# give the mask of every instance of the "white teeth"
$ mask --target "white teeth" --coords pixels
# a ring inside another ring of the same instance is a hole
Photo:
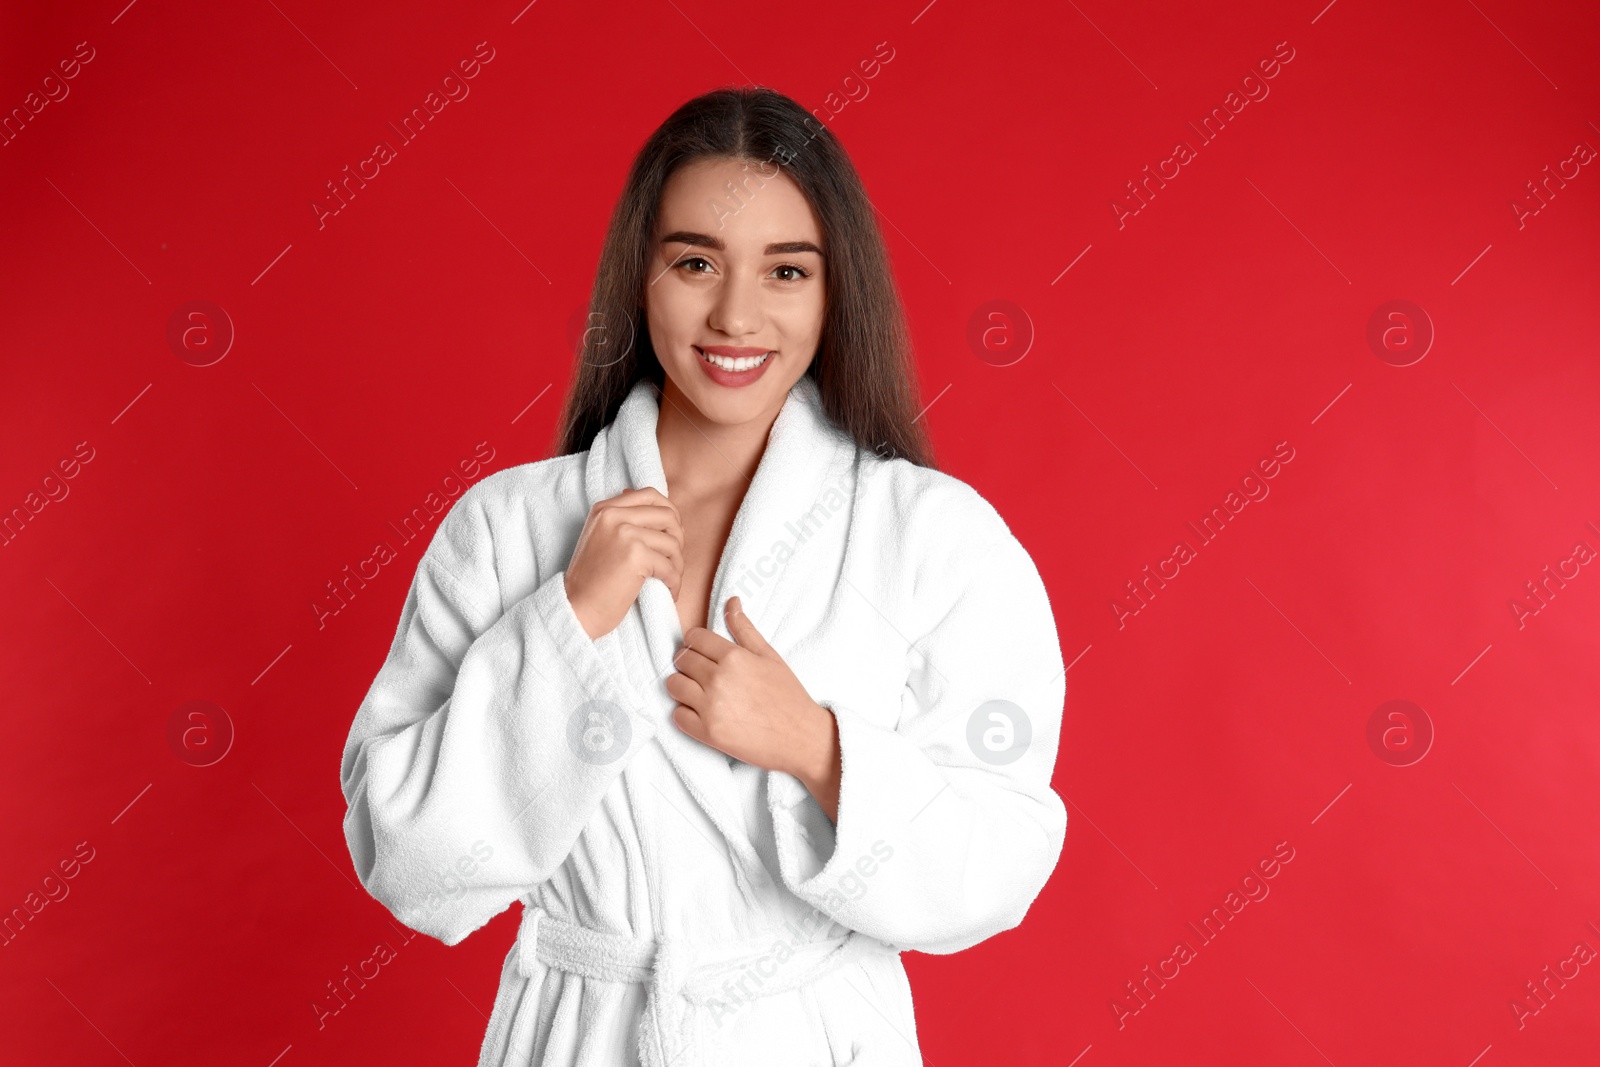
[[[740,358],[734,359],[710,354],[697,349],[700,353],[701,357],[721,369],[734,372],[738,372],[752,369],[762,364],[770,357],[771,353],[765,353],[758,357]]]

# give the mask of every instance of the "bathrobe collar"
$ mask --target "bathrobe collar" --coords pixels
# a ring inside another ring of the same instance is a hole
[[[771,645],[781,652],[802,635],[785,638],[783,605],[795,598],[804,579],[804,561],[794,574],[790,564],[805,555],[804,520],[829,485],[845,486],[843,475],[856,458],[856,442],[825,415],[816,381],[807,373],[794,384],[774,422],[758,468],[739,507],[712,581],[708,628],[732,641],[725,619],[725,602],[746,575],[761,575],[760,586],[740,595],[744,610]],[[668,585],[654,576],[647,578],[622,627],[640,627],[655,676],[631,678],[665,752],[696,799],[744,863],[748,876],[759,877],[764,868],[752,846],[726,755],[681,732],[670,718],[677,701],[665,690],[665,678],[676,670],[671,659],[682,646],[683,632]],[[591,504],[633,488],[652,487],[670,497],[656,437],[659,408],[657,387],[643,379],[634,384],[613,421],[596,434],[585,465],[585,488]],[[791,552],[774,552],[779,544],[790,546]]]

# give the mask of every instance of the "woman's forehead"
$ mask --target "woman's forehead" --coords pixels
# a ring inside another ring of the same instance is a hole
[[[755,169],[741,170],[741,162],[725,160],[690,163],[672,175],[663,192],[658,231],[664,235],[679,231],[718,236],[729,250],[761,251],[767,244],[806,241],[822,246],[820,226],[807,198],[793,180],[783,173],[764,174]]]

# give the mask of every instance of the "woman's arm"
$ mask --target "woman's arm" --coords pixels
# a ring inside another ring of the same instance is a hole
[[[343,829],[356,872],[369,892],[406,925],[454,945],[544,880],[563,862],[595,806],[639,746],[653,734],[630,687],[609,668],[574,614],[566,596],[563,571],[538,578],[539,585],[503,613],[489,526],[475,493],[481,482],[460,499],[440,524],[415,573],[389,653],[354,718],[342,758],[341,785],[348,806]]]
[[[994,540],[951,560],[927,561],[926,583],[952,590],[940,621],[906,652],[911,666],[898,729],[886,729],[846,706],[832,704],[840,762],[833,848],[819,872],[802,874],[807,793],[828,789],[826,758],[813,753],[813,781],[774,776],[773,812],[783,878],[795,893],[843,924],[900,947],[934,953],[954,952],[1018,925],[1054,869],[1064,841],[1067,811],[1049,784],[1056,758],[1065,690],[1065,670],[1046,590],[1031,559],[1007,529]]]
[[[809,719],[808,741],[795,756],[794,777],[804,785],[831,822],[837,822],[842,769],[842,760],[837,723],[833,713],[824,705],[814,704],[815,712]]]

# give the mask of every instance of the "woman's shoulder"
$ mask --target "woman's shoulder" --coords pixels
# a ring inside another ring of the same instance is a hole
[[[454,501],[438,525],[427,553],[456,576],[485,572],[503,546],[521,546],[528,550],[543,539],[550,528],[564,525],[566,508],[574,508],[580,522],[586,511],[583,488],[585,451],[509,466],[484,477],[467,487]]]
[[[518,464],[504,468],[484,477],[469,487],[456,502],[456,509],[477,510],[491,516],[498,511],[524,505],[530,498],[544,500],[551,497],[570,498],[572,486],[582,487],[587,450]]]
[[[935,468],[922,466],[902,457],[885,458],[862,450],[860,486],[864,511],[894,531],[905,546],[922,554],[970,554],[1012,536],[1008,525],[998,511],[976,488],[958,477]]]
[[[954,605],[969,597],[1004,599],[1009,611],[1036,610],[1038,619],[1049,620],[1049,601],[1039,566],[996,507],[974,487],[954,475],[898,458],[871,457],[863,460],[860,505],[870,516],[871,570],[886,586],[902,590],[923,605],[930,618],[944,618]]]

